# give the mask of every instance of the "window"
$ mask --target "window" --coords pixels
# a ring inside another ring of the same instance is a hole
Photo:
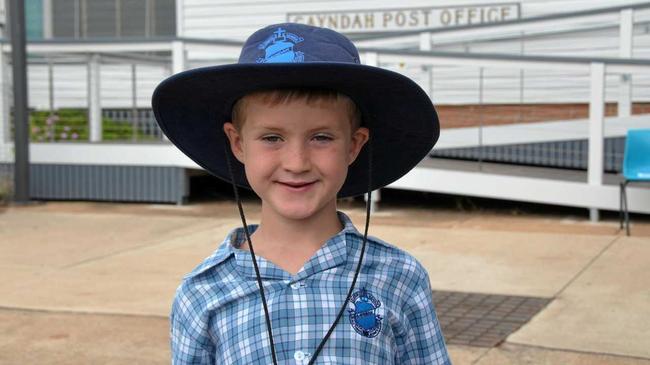
[[[28,40],[39,39],[43,39],[43,15],[42,0],[26,0],[25,3],[26,30],[26,37]]]
[[[172,36],[176,34],[175,23],[175,0],[50,0],[52,4],[52,33],[54,38],[88,38],[107,37],[111,38]]]

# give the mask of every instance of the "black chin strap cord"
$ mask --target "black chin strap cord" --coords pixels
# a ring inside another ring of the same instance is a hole
[[[368,164],[368,184],[366,204],[366,217],[363,241],[360,255],[353,279],[345,300],[340,309],[335,320],[313,354],[311,356],[308,365],[312,365],[318,356],[340,320],[347,307],[358,278],[362,264],[366,247],[371,205],[372,181],[372,151],[370,139],[367,144]],[[272,332],[271,322],[264,290],[248,228],[245,218],[241,202],[235,182],[233,170],[228,148],[229,144],[224,144],[225,154],[235,197],[238,207],[254,268],[261,297],[265,316],[273,363],[277,365],[277,361]]]
[[[272,357],[273,364],[277,365],[277,359],[275,350],[273,337],[270,317],[262,281],[250,236],[249,230],[245,218],[241,202],[235,182],[233,170],[228,148],[229,148],[229,144],[224,144],[225,153],[234,193],[240,215],[243,225],[245,234],[248,244],[249,250],[253,264],[262,301],[266,322],[267,330]]]

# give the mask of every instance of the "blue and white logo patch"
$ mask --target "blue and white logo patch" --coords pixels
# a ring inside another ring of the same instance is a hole
[[[256,63],[265,63],[304,62],[304,53],[299,51],[294,51],[294,45],[303,41],[304,39],[281,28],[278,28],[275,32],[264,41],[259,44],[257,48],[265,51],[264,56],[257,59]]]
[[[376,337],[381,332],[381,325],[383,317],[376,313],[377,309],[381,306],[381,302],[364,288],[351,295],[350,302],[354,305],[354,309],[348,309],[349,317],[350,322],[355,331],[363,336],[370,338]]]

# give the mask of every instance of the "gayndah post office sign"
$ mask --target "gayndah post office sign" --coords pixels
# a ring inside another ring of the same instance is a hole
[[[376,32],[386,32],[425,29],[448,27],[499,22],[520,18],[520,3],[497,3],[495,4],[466,5],[460,6],[412,8],[377,10],[357,10],[287,13],[287,21],[329,28],[343,33]]]

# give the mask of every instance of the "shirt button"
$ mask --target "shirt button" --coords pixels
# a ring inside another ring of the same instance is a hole
[[[293,283],[289,286],[293,289],[299,289],[301,286],[301,284],[299,283]]]
[[[304,352],[300,351],[296,351],[294,354],[294,359],[297,361],[301,361],[305,359],[305,355]]]

